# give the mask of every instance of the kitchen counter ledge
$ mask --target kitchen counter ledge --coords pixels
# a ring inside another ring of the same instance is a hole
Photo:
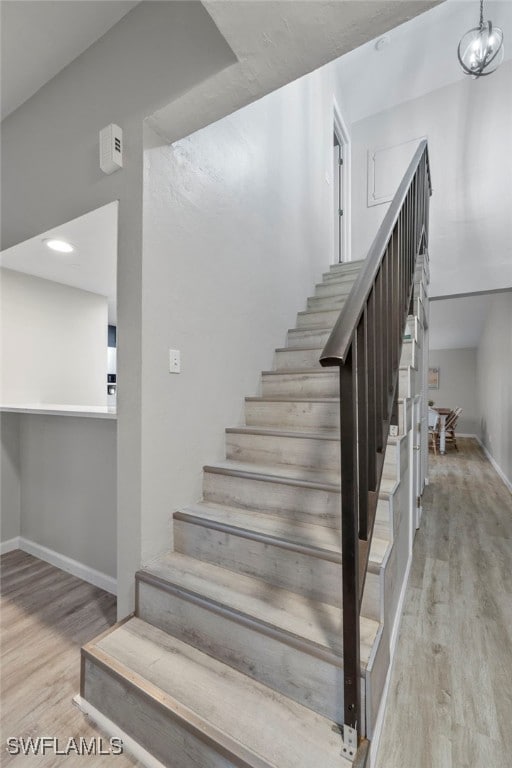
[[[17,405],[4,404],[0,405],[0,412],[37,414],[46,415],[68,416],[101,419],[117,419],[117,410],[115,406],[86,406],[67,404],[55,404],[37,403],[35,404],[15,404]]]

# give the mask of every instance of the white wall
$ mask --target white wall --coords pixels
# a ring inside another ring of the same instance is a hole
[[[477,352],[478,370],[478,395],[481,418],[481,429],[483,444],[508,480],[512,485],[512,307],[512,291],[491,296],[491,304],[487,320]]]
[[[512,61],[508,61],[491,76],[475,81],[469,78],[360,121],[352,126],[353,154],[353,258],[364,258],[387,209],[387,204],[367,207],[367,150],[394,145],[424,136],[428,138],[434,191],[431,201],[430,239],[431,297],[499,289],[512,286],[512,250],[509,229],[510,212],[512,208],[512,154],[510,150],[510,138],[512,134],[512,101],[509,96],[512,86]]]
[[[304,309],[306,300],[330,262],[333,248],[332,178],[333,82],[328,68],[289,85],[234,114],[170,146],[163,146],[148,130],[145,160],[143,289],[143,432],[142,549],[144,561],[171,545],[170,515],[173,511],[201,497],[202,464],[224,459],[224,428],[242,423],[244,395],[257,395],[260,371],[272,368],[274,348],[284,345],[286,330],[295,325],[297,311]],[[174,376],[168,373],[168,348],[181,349],[183,373]]]
[[[478,401],[477,380],[477,354],[476,349],[466,348],[462,349],[429,350],[429,366],[440,368],[440,384],[439,389],[428,389],[428,399],[435,401],[435,406],[452,408],[461,407],[463,411],[457,425],[456,432],[480,436],[480,414]]]
[[[140,562],[141,338],[142,171],[142,125],[144,117],[235,60],[234,56],[200,2],[141,2],[112,29],[2,122],[2,248],[9,247],[115,200],[119,200],[119,226],[117,286],[118,308],[118,373],[120,382],[118,393],[118,527],[119,615],[125,615],[133,606],[134,584],[133,575]],[[106,177],[98,167],[98,131],[113,121],[123,128],[125,159],[123,170]]]
[[[21,404],[46,403],[88,405],[106,405],[107,343],[108,309],[107,298],[90,292],[11,270],[0,269],[1,310],[0,315],[0,339],[2,354],[0,401],[4,404]]]
[[[0,418],[1,455],[0,460],[0,542],[4,543],[20,535],[20,491],[19,420],[17,414],[1,413]]]
[[[21,487],[21,537],[111,577],[116,578],[116,424],[114,420],[24,414],[17,416],[20,420],[19,451]]]

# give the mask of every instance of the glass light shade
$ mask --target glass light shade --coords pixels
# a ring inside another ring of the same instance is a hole
[[[476,78],[485,75],[489,75],[497,69],[504,59],[503,33],[501,29],[493,26],[491,21],[487,21],[467,32],[462,38],[458,47],[458,58],[464,72]]]

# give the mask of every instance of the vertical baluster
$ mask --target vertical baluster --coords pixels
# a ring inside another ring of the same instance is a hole
[[[357,362],[354,358],[354,351],[351,346],[344,365],[340,366],[340,425],[343,438],[341,442],[341,489],[342,511],[342,581],[343,603],[343,654],[344,676],[344,724],[355,729],[360,735],[360,684],[359,575],[358,514],[356,424],[356,368]]]
[[[382,428],[383,418],[383,391],[384,387],[383,378],[383,329],[382,316],[383,312],[382,307],[382,267],[378,272],[375,283],[375,320],[374,324],[375,334],[375,350],[376,392],[376,446],[377,452],[381,453],[384,445]]]
[[[357,433],[358,455],[358,493],[359,515],[359,538],[366,541],[368,537],[368,392],[367,379],[368,371],[367,348],[367,319],[366,307],[357,327],[356,338],[357,382]]]
[[[374,285],[368,299],[366,314],[367,356],[367,387],[368,409],[368,486],[370,491],[376,491],[378,482],[376,461],[377,443],[376,387],[376,356],[375,351],[376,347],[375,310],[375,306],[376,294]]]
[[[388,301],[388,262],[387,260],[388,252],[386,248],[383,259],[381,268],[382,274],[382,312],[381,316],[383,345],[382,354],[383,380],[382,395],[382,407],[383,419],[387,421],[388,415],[388,398],[389,376],[389,341],[388,328],[389,322],[388,309],[389,305]],[[383,442],[385,447],[387,435],[383,433]]]
[[[392,248],[393,258],[392,262],[393,276],[393,337],[394,341],[393,350],[393,373],[399,367],[399,363],[401,347],[401,319],[402,313],[401,306],[399,244],[398,229],[398,224],[396,224],[393,230],[392,239]]]

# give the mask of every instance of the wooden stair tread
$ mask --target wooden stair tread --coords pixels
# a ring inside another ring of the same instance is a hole
[[[262,372],[262,376],[279,375],[290,375],[294,376],[301,375],[321,375],[319,374],[334,376],[338,377],[338,369],[335,367],[318,367],[314,368],[280,369],[278,370],[274,369]]]
[[[204,470],[208,472],[265,480],[272,482],[280,482],[331,491],[340,492],[340,473],[328,470],[311,469],[293,465],[275,464],[264,464],[231,460],[219,462],[204,466]],[[381,493],[386,497],[393,493],[397,485],[397,480],[383,477],[381,485]]]
[[[276,544],[296,545],[311,550],[311,554],[317,554],[335,562],[341,562],[341,535],[339,530],[316,524],[292,522],[279,516],[212,503],[202,502],[187,506],[174,515],[175,519],[198,523],[213,524],[219,527],[250,538],[251,535],[265,537],[274,540]],[[388,541],[373,537],[370,556],[373,567],[380,565],[389,545]]]
[[[291,352],[296,353],[307,351],[318,351],[318,355],[319,359],[323,350],[323,346],[313,345],[306,345],[302,346],[295,346],[293,347],[287,346],[274,349],[277,353],[281,352],[285,352],[289,353]]]
[[[240,427],[231,427],[226,429],[226,433],[233,434],[258,435],[277,437],[302,438],[310,438],[339,442],[340,438],[340,434],[336,429],[302,426],[295,429],[290,427],[285,427],[281,428],[275,427],[244,426]],[[268,401],[268,397],[264,400]]]
[[[195,559],[179,553],[168,553],[143,568],[137,576],[144,581],[153,577],[221,606],[275,629],[293,636],[342,658],[342,610],[334,606],[309,599],[297,593],[270,584],[258,578],[234,572],[220,566]],[[361,616],[361,666],[366,668],[379,627],[378,621]]]
[[[339,491],[340,473],[335,471],[312,469],[291,465],[264,464],[226,460],[203,467],[206,471],[243,476],[259,477],[271,480],[288,480],[314,487],[320,487],[329,490]]]
[[[339,398],[333,397],[298,397],[291,395],[269,395],[267,396],[251,396],[245,398],[245,402],[271,402],[286,403],[290,402],[295,403],[329,403],[336,404],[340,402]],[[288,372],[287,370],[282,372]]]
[[[271,689],[137,618],[133,618],[85,649],[85,655],[115,669],[118,674],[170,712],[189,723],[194,730],[201,732],[257,768],[295,768],[298,764],[305,768],[350,768],[351,764],[341,757],[341,736],[333,730],[330,721]]]

